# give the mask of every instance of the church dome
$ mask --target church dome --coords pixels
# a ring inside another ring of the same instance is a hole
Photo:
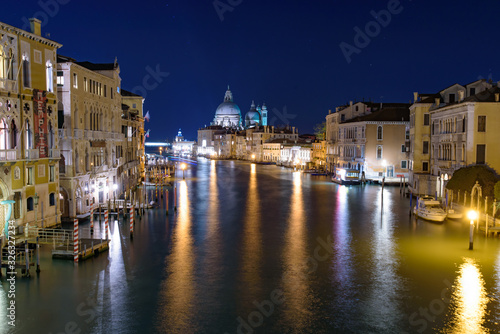
[[[216,110],[215,116],[225,116],[234,115],[241,116],[241,112],[240,109],[236,103],[229,101],[220,104]]]
[[[255,107],[255,105],[253,101],[252,100],[252,104],[250,110],[246,113],[245,118],[245,126],[247,127],[259,125],[261,124],[261,118],[260,114]]]
[[[228,86],[224,99],[224,102],[220,104],[216,110],[213,124],[222,126],[227,127],[241,127],[241,111],[237,104],[233,102],[233,96]]]

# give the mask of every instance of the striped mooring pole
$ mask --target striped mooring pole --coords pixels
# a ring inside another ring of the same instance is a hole
[[[130,208],[130,238],[133,239],[134,227],[133,228],[134,224],[134,208],[132,208],[134,207]]]
[[[77,263],[79,262],[79,234],[78,223],[78,219],[74,219],[74,262]]]
[[[108,211],[106,208],[104,215],[104,230],[105,228],[104,234],[105,238],[103,239],[108,240]]]
[[[92,202],[90,209],[90,233],[93,234],[94,226],[94,213],[93,215],[94,206]]]

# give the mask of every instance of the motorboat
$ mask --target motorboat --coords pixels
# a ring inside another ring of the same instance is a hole
[[[418,198],[417,204],[414,209],[414,213],[419,217],[431,221],[439,222],[443,222],[447,216],[447,214],[441,207],[441,203],[435,199],[431,196],[425,196]]]
[[[360,184],[359,174],[359,170],[351,169],[337,168],[336,171],[335,176],[332,177],[332,182],[334,182],[343,185],[356,185]]]

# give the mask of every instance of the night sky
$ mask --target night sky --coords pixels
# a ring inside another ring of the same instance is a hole
[[[157,72],[157,82],[150,78],[144,106],[145,112],[149,110],[152,120],[144,125],[150,132],[150,141],[173,139],[180,127],[187,139],[196,139],[196,130],[210,123],[217,107],[222,101],[228,83],[244,117],[254,99],[257,105],[265,102],[270,110],[269,121],[276,125],[287,123],[298,127],[301,133],[312,132],[314,125],[323,121],[329,110],[353,100],[371,100],[377,102],[409,102],[415,91],[427,93],[436,92],[456,82],[465,84],[480,78],[498,79],[499,44],[496,40],[500,3],[496,1],[423,1],[409,0],[393,1],[265,1],[256,0],[98,1],[56,0],[26,1],[4,2],[0,21],[23,29],[27,18],[35,16],[43,21],[42,34],[50,33],[50,38],[64,45],[58,53],[84,61],[111,63],[117,57],[121,68],[122,88],[137,92],[144,88],[143,81],[149,72]],[[384,26],[370,22],[376,20],[373,13],[389,8],[393,10],[390,19],[382,14],[378,16]],[[359,38],[355,44],[356,26],[364,33],[367,27],[371,36],[369,41]],[[340,46],[342,42],[353,50],[348,64]]]

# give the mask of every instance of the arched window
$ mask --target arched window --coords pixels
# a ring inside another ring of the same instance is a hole
[[[30,125],[29,120],[26,120],[25,133],[25,149],[31,149],[32,147],[32,134]]]
[[[52,64],[50,60],[49,59],[46,63],[46,84],[47,90],[48,92],[52,92],[54,91],[53,88],[53,68]]]
[[[0,122],[0,150],[5,150],[9,147],[8,144],[9,140],[8,128],[6,123],[4,119],[1,119]]]
[[[383,130],[382,126],[378,126],[377,129],[377,140],[382,140],[383,138]]]
[[[25,53],[22,55],[22,59],[23,79],[23,83],[24,87],[31,87],[30,72],[30,64],[29,57],[27,53]]]
[[[33,211],[33,197],[28,197],[27,200],[27,211]]]
[[[17,146],[17,127],[14,120],[13,119],[11,123],[10,136],[10,149],[15,149]]]
[[[55,146],[54,137],[54,133],[52,125],[52,124],[49,120],[48,129],[48,147],[51,151]]]
[[[377,146],[376,158],[378,159],[382,159],[382,146],[380,145]]]

